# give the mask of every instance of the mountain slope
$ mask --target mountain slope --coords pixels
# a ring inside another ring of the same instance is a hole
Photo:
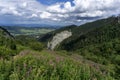
[[[3,36],[7,36],[13,38],[14,38],[6,29],[0,26],[0,35]]]
[[[4,45],[6,45],[13,41],[14,41],[14,37],[5,29],[1,27],[0,28],[0,42],[1,46]]]
[[[63,27],[61,28],[48,33],[40,37],[39,40],[41,42],[47,42],[53,38],[53,36],[57,35],[56,34],[66,30],[69,31],[70,31],[77,27],[76,25],[71,25],[69,26]]]
[[[5,29],[1,27],[0,28],[0,58],[8,58],[9,55],[13,55],[14,54],[13,50],[16,50],[16,45],[14,37]]]
[[[79,26],[80,27],[69,28],[69,30],[71,30],[73,35],[69,38],[63,41],[59,46],[60,49],[69,50],[75,50],[88,45],[93,44],[99,43],[101,42],[108,41],[117,37],[119,37],[119,35],[118,35],[120,32],[120,26],[117,21],[117,17],[109,17],[111,18],[104,19],[89,23]]]
[[[44,42],[46,42],[52,39],[55,34],[56,36],[56,34],[61,32],[67,30],[72,32],[72,36],[69,38],[65,40],[64,40],[62,44],[66,43],[65,44],[71,43],[76,40],[81,36],[84,34],[85,34],[97,28],[99,28],[112,23],[115,19],[116,21],[116,18],[114,17],[108,17],[110,18],[103,19],[88,23],[84,24],[80,26],[73,25],[65,27],[59,29],[46,34],[39,38],[39,41]]]

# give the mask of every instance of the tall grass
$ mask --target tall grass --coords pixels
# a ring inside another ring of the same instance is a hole
[[[51,54],[44,52],[39,53],[30,51],[29,51],[26,53],[22,52],[24,53],[22,55],[18,55],[14,57],[14,58],[9,61],[1,59],[0,62],[0,80],[114,80],[113,78],[109,76],[109,74],[104,75],[101,73],[92,68],[85,64],[82,64],[71,59],[67,57],[63,57],[58,55]]]

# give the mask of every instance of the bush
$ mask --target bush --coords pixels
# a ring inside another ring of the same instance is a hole
[[[10,57],[16,55],[15,51],[12,50],[3,46],[4,47],[0,47],[0,58],[8,59],[12,58]]]
[[[33,48],[31,49],[39,51],[43,50],[44,46],[42,43],[38,42],[34,42],[30,43],[30,48]]]
[[[14,50],[18,49],[17,48],[15,43],[11,43],[10,45],[10,49]]]

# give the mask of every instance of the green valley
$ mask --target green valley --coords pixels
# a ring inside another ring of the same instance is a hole
[[[46,28],[42,27],[24,27],[10,26],[3,26],[4,28],[8,30],[11,34],[16,36],[19,35],[35,35],[46,34],[47,33],[55,30],[55,28],[51,28],[47,27]]]

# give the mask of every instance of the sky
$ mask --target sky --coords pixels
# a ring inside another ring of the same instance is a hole
[[[0,25],[3,24],[38,24],[55,25],[60,25],[62,26],[76,24],[74,25],[79,25],[96,20],[109,17],[111,16],[120,14],[120,0],[0,0]]]

